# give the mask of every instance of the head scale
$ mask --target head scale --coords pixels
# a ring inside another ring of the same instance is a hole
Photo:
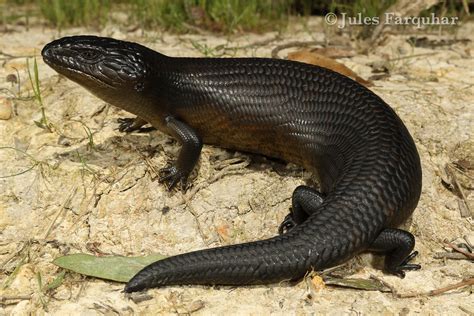
[[[47,44],[42,51],[42,55],[45,62],[59,73],[83,86],[99,97],[108,102],[124,108],[125,104],[116,103],[136,102],[145,94],[152,71],[152,60],[157,53],[145,47],[135,43],[94,36],[73,36],[59,39]]]

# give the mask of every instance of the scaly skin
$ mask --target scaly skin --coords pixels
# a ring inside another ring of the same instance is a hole
[[[291,61],[257,58],[174,58],[162,55],[139,44],[90,36],[77,36],[59,39],[45,46],[42,53],[47,64],[108,102],[137,115],[141,119],[134,122],[122,121],[121,130],[134,131],[147,122],[181,141],[182,149],[176,162],[163,171],[163,179],[173,186],[179,182],[184,182],[198,160],[203,143],[280,158],[304,166],[320,175],[321,193],[303,185],[294,191],[292,211],[281,225],[281,235],[265,240],[192,252],[168,258],[149,265],[132,278],[125,288],[126,292],[173,284],[245,284],[266,283],[300,278],[310,269],[319,270],[339,264],[367,249],[387,253],[385,271],[404,277],[404,270],[419,269],[418,265],[407,263],[413,256],[414,238],[410,233],[395,228],[411,215],[417,204],[421,190],[421,165],[414,142],[400,119],[386,103],[368,89],[341,75],[323,68]]]

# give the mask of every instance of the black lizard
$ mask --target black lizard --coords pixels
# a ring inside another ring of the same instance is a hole
[[[412,138],[399,117],[382,99],[361,85],[339,74],[323,68],[290,61],[260,58],[171,58],[135,43],[91,36],[72,36],[50,42],[42,51],[44,61],[58,72],[83,86],[103,100],[137,115],[136,121],[122,121],[121,130],[133,131],[147,123],[179,140],[183,144],[177,161],[162,171],[171,188],[179,182],[184,182],[198,161],[203,143],[275,157],[301,165],[319,174],[321,193],[307,186],[298,186],[292,195],[292,210],[280,227],[281,235],[265,240],[192,252],[168,258],[149,265],[132,278],[125,288],[126,292],[173,284],[253,284],[300,278],[309,270],[326,268],[340,263],[367,249],[386,253],[385,271],[404,277],[404,270],[419,269],[419,265],[407,263],[416,253],[411,254],[415,241],[413,235],[396,227],[410,216],[418,203],[421,190],[421,169],[419,156]]]

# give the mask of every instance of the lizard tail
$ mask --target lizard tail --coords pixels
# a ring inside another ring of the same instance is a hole
[[[305,256],[302,246],[297,239],[278,236],[267,240],[208,249],[186,253],[155,262],[145,267],[128,282],[125,288],[125,292],[131,292],[143,290],[149,288],[170,285],[197,284],[207,284],[234,285],[247,284],[270,283],[282,280],[302,277],[308,268],[307,251]]]
[[[371,229],[366,230],[367,236],[361,236],[351,224],[355,217],[347,218],[343,223],[328,219],[324,214],[332,214],[328,210],[328,204],[319,215],[314,214],[303,223],[293,228],[288,233],[264,240],[190,252],[160,260],[145,267],[128,282],[124,290],[126,292],[140,291],[149,288],[170,285],[198,284],[215,285],[232,285],[273,283],[285,280],[299,279],[312,269],[322,269],[339,263],[353,256],[365,248],[371,238],[372,240],[377,232]],[[359,237],[354,239],[355,234]]]

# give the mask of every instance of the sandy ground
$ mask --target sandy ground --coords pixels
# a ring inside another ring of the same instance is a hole
[[[171,255],[198,249],[263,239],[274,235],[279,224],[288,211],[292,190],[311,176],[296,166],[285,166],[262,158],[205,146],[198,171],[193,177],[194,195],[184,198],[181,192],[169,192],[153,178],[179,148],[176,142],[161,133],[123,135],[117,131],[116,118],[131,115],[110,107],[75,84],[59,76],[38,59],[41,85],[46,114],[55,131],[51,134],[33,123],[41,118],[40,108],[33,99],[10,98],[12,93],[1,90],[1,104],[13,102],[15,113],[12,118],[0,121],[0,146],[14,147],[29,154],[32,158],[12,149],[0,149],[0,176],[13,175],[34,166],[30,171],[0,180],[0,315],[23,315],[40,312],[62,315],[75,314],[154,314],[158,313],[235,314],[356,314],[394,315],[437,314],[474,315],[472,287],[464,287],[436,296],[420,295],[403,299],[391,293],[325,286],[309,278],[297,284],[239,287],[179,286],[150,290],[132,301],[121,292],[124,285],[67,273],[61,286],[52,291],[39,290],[38,275],[44,284],[50,282],[61,270],[50,262],[58,256],[71,253],[116,254],[128,256],[155,253]],[[422,270],[408,273],[406,279],[385,275],[375,267],[370,254],[357,257],[341,270],[343,275],[367,279],[372,275],[386,282],[400,296],[422,293],[456,283],[474,276],[473,262],[448,253],[459,259],[436,259],[437,253],[448,251],[443,241],[473,244],[472,217],[464,202],[473,210],[474,146],[473,142],[474,84],[474,24],[466,24],[454,32],[438,35],[428,35],[430,39],[470,39],[472,42],[455,42],[433,48],[413,47],[406,39],[411,36],[424,36],[421,32],[410,34],[388,34],[380,45],[363,54],[350,47],[356,56],[340,60],[364,78],[370,77],[373,63],[390,68],[390,76],[376,82],[372,89],[397,111],[414,137],[422,160],[424,185],[421,199],[411,221],[405,225],[417,238],[418,262],[423,266]],[[320,19],[310,19],[306,25],[298,24],[277,38],[277,33],[239,35],[229,38],[222,36],[127,32],[108,26],[101,35],[136,41],[167,54],[177,56],[202,56],[204,52],[218,55],[225,46],[227,55],[268,57],[275,46],[291,41],[324,40],[355,44],[347,38],[324,30]],[[54,30],[37,27],[27,31],[21,26],[13,26],[1,36],[0,87],[17,91],[5,78],[17,69],[21,80],[21,98],[32,94],[24,58],[10,57],[38,54],[44,44],[61,35],[95,33],[84,29],[72,29],[59,34]],[[93,150],[90,145],[87,130],[93,133]],[[459,185],[464,197],[452,189]]]

